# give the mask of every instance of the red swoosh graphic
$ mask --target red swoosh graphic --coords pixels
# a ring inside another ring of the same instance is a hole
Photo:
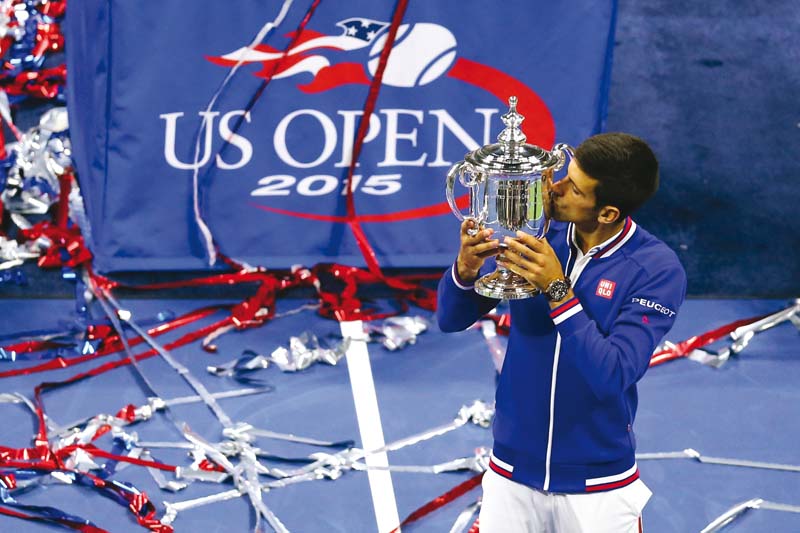
[[[383,214],[357,215],[354,220],[366,223],[384,223],[443,215],[451,212],[450,206],[446,201],[442,203],[390,213]],[[302,212],[298,212],[267,206],[255,204],[250,204],[257,208],[269,212],[310,220],[338,223],[349,223],[348,216],[325,215]],[[456,204],[461,210],[469,206],[469,194],[456,198]]]
[[[514,95],[519,98],[518,112],[527,118],[522,127],[527,137],[527,142],[538,145],[547,149],[551,149],[555,139],[555,125],[551,114],[545,103],[536,93],[523,83],[515,78],[501,71],[489,66],[463,58],[458,58],[448,73],[448,77],[454,78],[482,89],[492,94],[506,104],[510,96]]]
[[[297,87],[306,94],[323,92],[347,84],[357,84],[370,85],[370,79],[367,75],[362,64],[358,63],[338,63],[331,66],[325,67],[320,70],[311,82]]]
[[[314,39],[327,36],[325,34],[305,28],[295,43],[295,48],[298,46]],[[236,60],[227,59],[221,56],[215,56],[205,55],[206,60],[216,65],[226,67],[232,67],[238,64]],[[268,45],[260,44],[253,48],[255,51],[278,54],[282,54],[283,50],[278,49]],[[269,63],[280,62],[282,58],[276,58],[275,60],[267,61],[244,61],[243,64],[248,64],[256,62],[265,63]],[[296,33],[294,30],[285,34],[286,38],[293,39]],[[308,51],[296,55],[301,59],[308,56]],[[326,47],[317,47],[311,49],[323,49],[327,48],[336,50],[336,48]],[[295,54],[289,55],[290,49],[284,59],[295,56]]]

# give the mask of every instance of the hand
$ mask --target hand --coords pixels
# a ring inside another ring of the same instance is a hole
[[[477,276],[486,259],[499,253],[499,240],[489,240],[494,230],[490,229],[483,229],[479,231],[473,236],[469,233],[479,227],[477,223],[473,218],[468,218],[461,224],[460,233],[460,248],[456,264],[459,277],[466,282],[472,282]]]
[[[545,238],[540,239],[528,234],[518,231],[516,239],[506,237],[504,241],[509,247],[498,260],[498,264],[519,275],[536,287],[544,291],[553,279],[565,278],[562,266],[554,251]]]

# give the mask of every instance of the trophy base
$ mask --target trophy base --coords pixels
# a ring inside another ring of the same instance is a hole
[[[490,298],[512,300],[529,298],[540,294],[540,291],[519,275],[504,269],[499,269],[482,277],[475,282],[475,291],[479,294]]]

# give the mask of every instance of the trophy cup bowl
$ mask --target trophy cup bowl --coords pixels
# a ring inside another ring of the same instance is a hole
[[[508,247],[502,242],[505,236],[516,238],[516,232],[521,230],[541,239],[547,232],[550,221],[544,208],[543,179],[551,179],[554,172],[563,168],[568,156],[573,157],[572,149],[567,144],[558,144],[550,151],[531,144],[526,144],[526,137],[519,127],[525,118],[517,112],[517,98],[513,95],[509,100],[509,111],[501,117],[506,127],[498,137],[498,143],[487,145],[469,153],[448,172],[446,184],[446,193],[449,205],[458,219],[463,221],[467,217],[474,219],[478,227],[472,230],[474,234],[486,227],[494,229],[494,238],[500,239],[500,248]],[[494,271],[478,279],[475,284],[475,291],[484,296],[501,299],[521,299],[538,295],[540,291],[520,276],[499,265]],[[465,216],[456,205],[454,188],[456,179],[469,190],[469,213]]]

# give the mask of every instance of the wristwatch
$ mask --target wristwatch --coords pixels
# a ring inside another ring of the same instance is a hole
[[[567,295],[571,287],[571,282],[570,278],[557,278],[549,283],[544,292],[544,294],[548,301],[560,301]]]

